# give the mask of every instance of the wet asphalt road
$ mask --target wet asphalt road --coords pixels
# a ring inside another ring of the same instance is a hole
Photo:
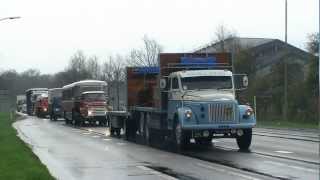
[[[181,154],[171,152],[170,148],[159,147],[155,143],[156,148],[143,145],[108,136],[108,131],[104,128],[98,128],[92,127],[77,129],[70,126],[66,126],[63,121],[53,122],[46,119],[40,119],[33,117],[28,117],[24,120],[18,121],[13,126],[18,129],[19,136],[31,146],[33,150],[41,160],[48,168],[52,175],[59,179],[65,179],[69,180],[76,179],[154,179],[184,179],[188,180],[205,179],[229,180],[242,179],[246,180],[279,179],[288,179],[315,180],[319,179],[319,167],[318,142],[280,138],[261,135],[255,135],[251,152],[238,152],[235,141],[231,139],[218,139],[214,141],[214,146],[202,147],[191,147]],[[261,132],[267,130],[261,129],[257,129],[257,133],[274,134],[277,133]],[[278,131],[278,134],[287,132]]]

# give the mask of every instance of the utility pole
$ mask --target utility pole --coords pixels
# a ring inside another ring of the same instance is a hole
[[[318,8],[319,14],[319,25],[318,40],[318,44],[319,42],[318,47],[318,82],[319,80],[318,85],[319,92],[318,99],[318,111],[319,115],[318,113],[319,123],[318,125],[319,129],[319,140],[320,138],[320,0],[319,1],[319,10]],[[320,142],[319,144],[319,148],[318,146],[319,152],[320,155]],[[320,176],[320,170],[319,172],[319,178]]]
[[[284,61],[284,99],[283,116],[283,120],[287,121],[288,104],[288,99],[287,94],[288,86],[287,67],[287,58],[288,52],[287,47],[288,49],[287,38],[287,9],[288,3],[287,5],[287,0],[285,0],[285,53],[286,51],[284,58],[285,58]]]

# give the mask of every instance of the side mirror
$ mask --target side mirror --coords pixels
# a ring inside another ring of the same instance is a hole
[[[244,90],[248,87],[249,83],[248,76],[245,74],[235,74],[233,75],[235,90]]]
[[[244,76],[243,76],[242,80],[243,86],[247,88],[249,83],[248,76],[246,75]]]
[[[162,90],[166,89],[167,84],[167,80],[165,78],[161,78],[160,81],[160,87]]]

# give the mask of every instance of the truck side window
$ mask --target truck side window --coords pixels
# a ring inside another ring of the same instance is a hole
[[[178,79],[175,77],[173,78],[172,79],[172,89],[179,89]]]

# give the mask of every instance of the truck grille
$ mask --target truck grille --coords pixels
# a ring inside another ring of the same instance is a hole
[[[96,116],[105,116],[106,114],[106,109],[104,108],[93,108],[89,109],[91,110],[93,115]]]
[[[233,103],[217,103],[215,104],[209,104],[208,110],[209,120],[210,123],[217,123],[215,124],[224,123],[235,123],[236,120],[235,115],[235,107]]]

